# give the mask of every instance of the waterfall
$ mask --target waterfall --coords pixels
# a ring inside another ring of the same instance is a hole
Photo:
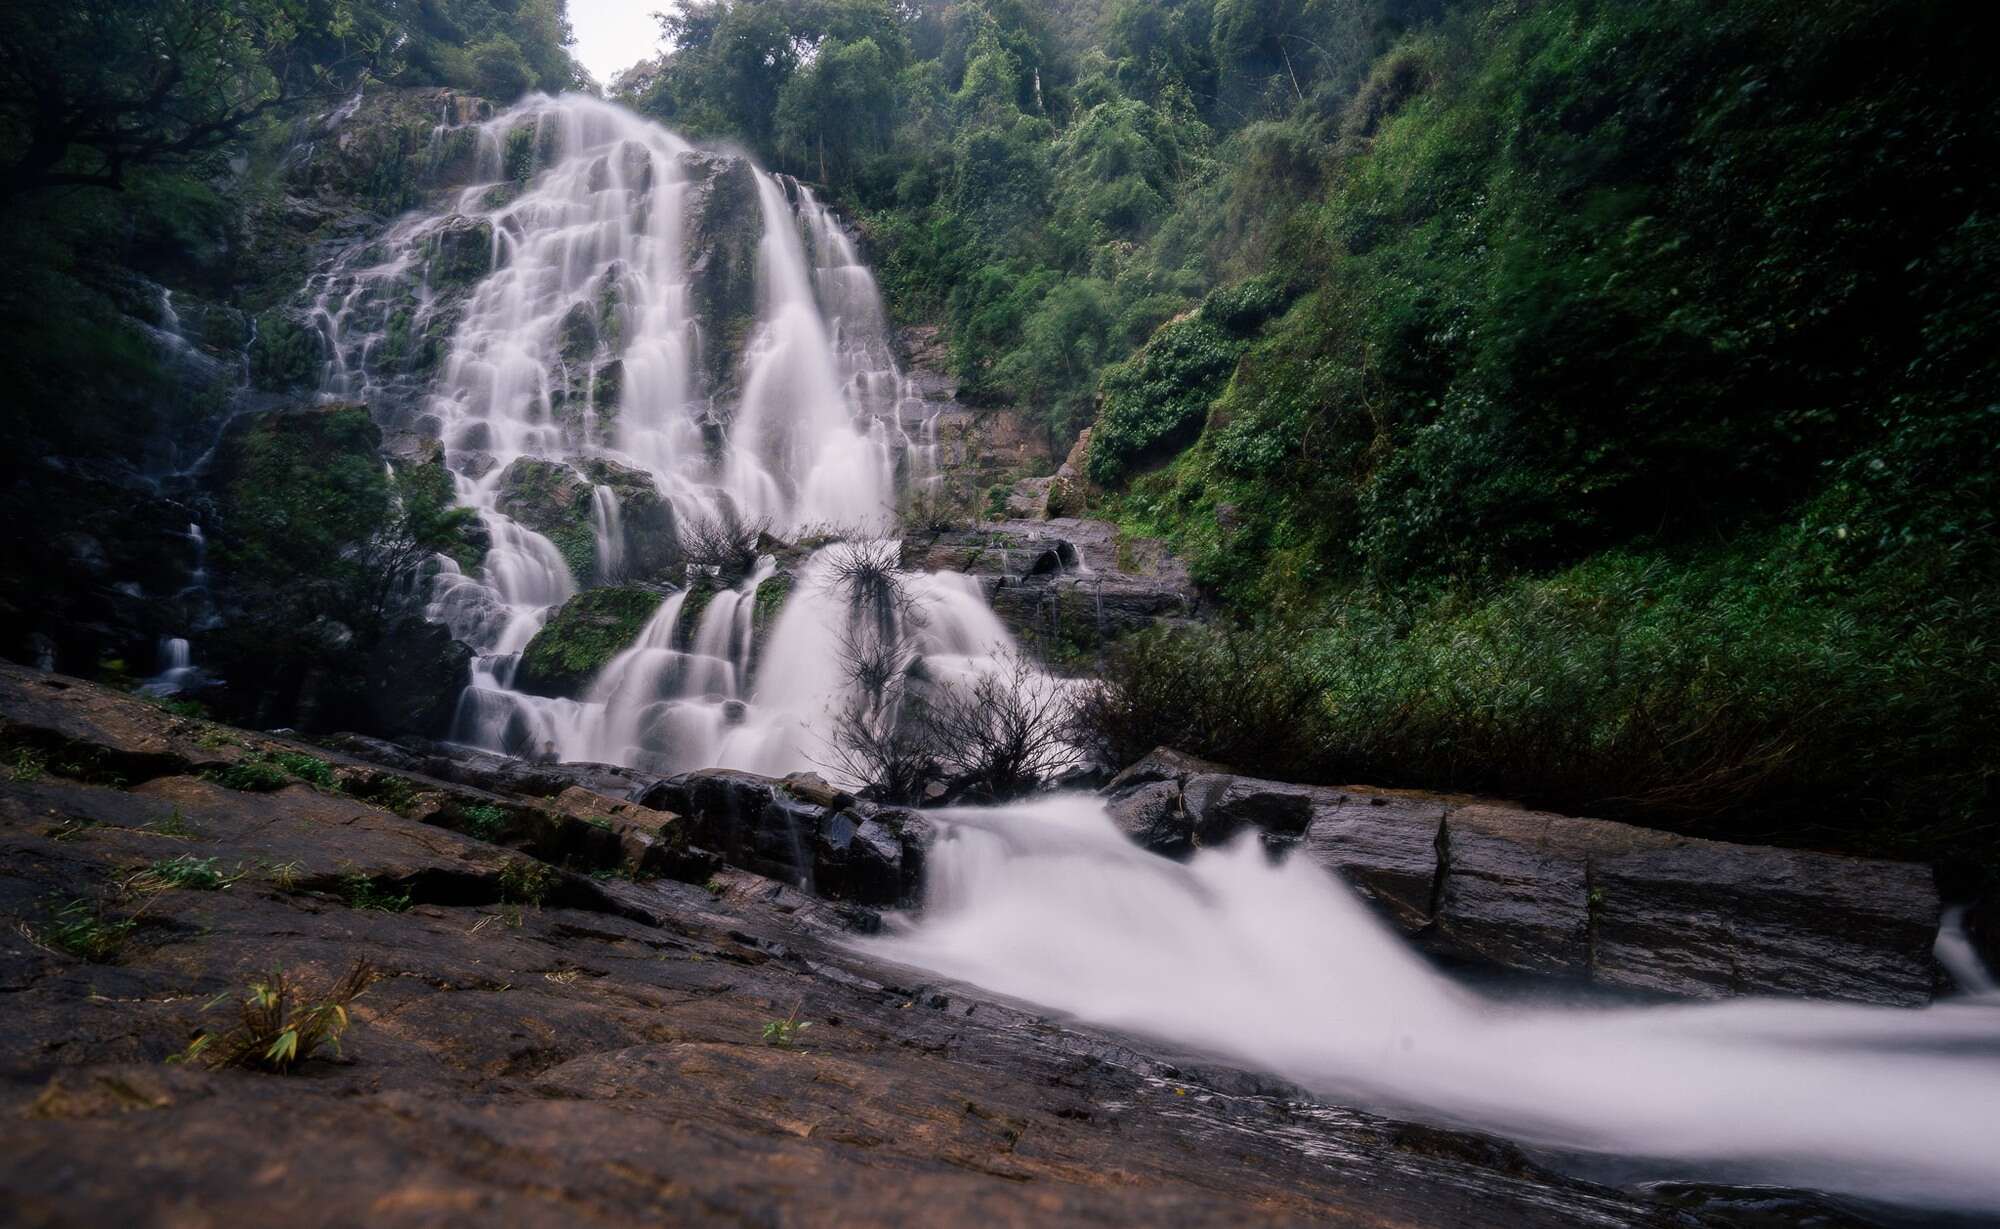
[[[1299,857],[1274,864],[1254,838],[1176,864],[1132,846],[1091,798],[1067,795],[1024,807],[936,812],[945,833],[927,857],[927,902],[922,921],[859,944],[873,954],[1095,1022],[1279,1073],[1310,1089],[1393,1112],[1503,1133],[1533,1145],[1632,1159],[1650,1177],[1697,1175],[1804,1186],[1933,1207],[2000,1208],[2000,1009],[1950,999],[1923,1010],[1772,1000],[1638,1007],[1493,1001],[1440,975],[1332,874]]]
[[[936,414],[895,364],[878,287],[839,219],[801,184],[695,146],[630,112],[587,96],[535,97],[466,130],[479,170],[440,210],[398,218],[378,241],[345,249],[310,284],[308,315],[324,341],[323,397],[364,400],[388,426],[438,440],[461,503],[479,512],[490,546],[477,569],[440,559],[427,613],[476,650],[453,737],[490,750],[677,770],[714,764],[783,772],[812,766],[842,690],[837,643],[850,614],[827,589],[822,559],[793,560],[783,575],[770,557],[737,581],[659,563],[696,527],[767,527],[777,535],[890,541],[902,501],[924,507],[937,480]],[[558,607],[585,588],[616,583],[674,586],[644,631],[574,700],[527,694],[515,687],[522,655]],[[913,607],[925,611],[924,645],[944,675],[1012,649],[1008,635],[962,578],[908,577]],[[410,359],[418,337],[444,336],[440,359],[428,369]],[[432,137],[433,157],[460,131],[443,123]]]

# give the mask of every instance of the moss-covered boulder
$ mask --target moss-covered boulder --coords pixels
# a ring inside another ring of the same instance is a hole
[[[549,538],[558,548],[579,584],[589,584],[596,576],[596,548],[590,483],[582,474],[564,463],[522,456],[509,465],[501,477],[496,490],[496,508],[516,522]]]
[[[752,618],[751,669],[755,670],[783,607],[796,585],[796,577],[790,571],[778,571],[760,583],[753,597]]]
[[[657,590],[629,586],[594,588],[571,599],[550,619],[524,650],[514,681],[517,688],[538,695],[574,698],[580,696],[603,666],[634,641],[663,601],[663,594]]]
[[[463,285],[478,281],[491,271],[493,262],[493,234],[491,222],[482,219],[457,216],[448,219],[431,234],[425,244],[430,281],[437,287]]]

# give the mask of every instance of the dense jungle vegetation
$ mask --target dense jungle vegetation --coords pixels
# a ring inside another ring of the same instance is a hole
[[[673,50],[613,83],[612,95],[690,135],[734,142],[818,187],[856,219],[899,319],[941,325],[966,400],[1023,406],[1061,452],[1088,427],[1089,512],[1174,543],[1228,616],[1213,632],[1157,635],[1106,666],[1117,688],[1096,724],[1114,756],[1170,741],[1258,772],[1505,793],[1539,804],[1736,836],[1942,859],[1967,882],[2000,866],[2000,562],[1993,537],[2000,438],[2000,108],[1984,60],[1993,18],[1981,5],[1917,0],[688,0],[663,18]],[[17,531],[0,596],[0,625],[112,575],[143,575],[161,547],[124,523],[135,503],[106,493],[110,459],[144,455],[171,422],[212,415],[219,392],[172,368],[134,322],[162,309],[137,297],[133,272],[241,305],[182,321],[195,337],[240,347],[262,311],[296,291],[303,244],[273,243],[264,168],[299,114],[351,95],[360,81],[449,85],[497,100],[578,85],[561,0],[28,0],[0,8],[1,374],[18,407],[0,422],[6,514]],[[397,500],[355,470],[368,509],[418,508],[392,541],[452,537],[438,500]],[[258,332],[258,371],[295,366],[294,337]],[[243,545],[251,562],[298,558],[288,538]],[[307,494],[259,522],[292,533]],[[80,530],[113,551],[109,564],[65,544]],[[71,621],[84,630],[116,615],[85,602]],[[300,611],[273,598],[270,618],[298,627]],[[251,473],[245,507],[272,496]]]
[[[2000,717],[2000,566],[1994,542],[2000,305],[2000,112],[1980,50],[1990,18],[1973,6],[1929,2],[1721,0],[1190,0],[742,3],[688,4],[665,22],[676,50],[617,84],[633,104],[683,129],[732,139],[829,191],[861,219],[899,315],[944,323],[967,396],[1025,405],[1062,448],[1086,425],[1095,511],[1178,544],[1239,624],[1211,635],[1158,636],[1111,666],[1123,700],[1099,722],[1118,755],[1167,740],[1267,772],[1487,791],[1739,837],[1938,856],[1971,878],[1994,864]]]

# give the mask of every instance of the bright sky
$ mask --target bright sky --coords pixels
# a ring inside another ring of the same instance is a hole
[[[653,14],[673,7],[673,0],[569,0],[568,11],[575,38],[572,54],[601,85],[607,86],[618,73],[657,52],[661,32]]]

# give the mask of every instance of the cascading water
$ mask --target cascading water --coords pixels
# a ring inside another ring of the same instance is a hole
[[[937,812],[947,834],[927,857],[928,895],[922,921],[860,945],[875,955],[1112,1026],[1281,1073],[1304,1086],[1388,1109],[1491,1130],[1546,1147],[1651,1161],[1655,1177],[1696,1175],[1813,1187],[1929,1207],[2000,1211],[2000,1012],[1989,1003],[1947,1000],[1922,1011],[1772,1000],[1679,1006],[1559,1007],[1493,1002],[1442,977],[1329,873],[1297,857],[1274,865],[1254,839],[1177,864],[1133,847],[1091,798],[1068,796],[1017,808]]]
[[[617,107],[582,96],[536,97],[476,127],[480,171],[442,213],[399,220],[380,243],[350,249],[317,281],[312,310],[330,353],[323,383],[327,397],[379,401],[396,398],[396,356],[454,311],[447,355],[420,402],[465,504],[479,511],[491,545],[475,574],[442,560],[431,612],[478,652],[454,736],[504,752],[678,769],[715,764],[782,772],[811,766],[821,737],[815,729],[840,690],[833,638],[844,616],[813,561],[786,578],[793,592],[765,638],[751,634],[759,587],[774,574],[771,561],[710,597],[713,580],[691,574],[708,601],[698,619],[682,619],[689,592],[669,596],[640,637],[575,700],[527,694],[514,687],[521,655],[555,609],[584,587],[627,579],[640,553],[630,491],[666,503],[666,535],[698,526],[754,526],[861,537],[894,533],[900,497],[921,505],[936,482],[935,417],[894,363],[878,289],[839,221],[798,182],[750,170],[748,191],[717,201],[733,164]],[[994,655],[1012,646],[1003,628],[958,578],[911,578],[929,643],[944,655]],[[727,263],[728,252],[692,249],[691,234],[721,216],[754,224],[754,309],[735,325],[717,319],[696,287]],[[546,464],[589,485],[586,559],[516,516],[523,475],[549,482]],[[440,286],[449,266],[482,236],[490,236],[489,269],[457,304]],[[722,374],[708,358],[741,326],[740,357]]]

